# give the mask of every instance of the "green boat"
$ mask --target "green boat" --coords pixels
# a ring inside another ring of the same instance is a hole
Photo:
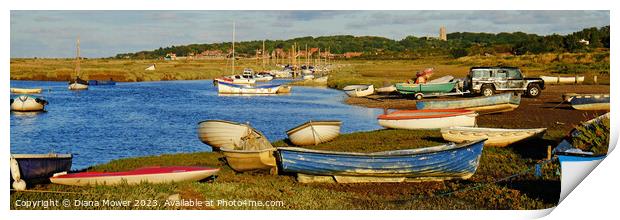
[[[449,82],[445,83],[433,83],[421,84],[401,83],[397,83],[395,86],[398,92],[402,94],[407,95],[421,93],[425,94],[438,93],[446,93],[451,92],[454,88],[457,82]]]

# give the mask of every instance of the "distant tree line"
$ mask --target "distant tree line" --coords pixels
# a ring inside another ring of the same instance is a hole
[[[289,51],[292,45],[296,43],[299,49],[304,50],[306,46],[310,48],[317,47],[324,51],[329,48],[331,53],[340,54],[347,52],[363,52],[362,59],[407,59],[425,56],[449,55],[455,58],[471,55],[478,55],[508,53],[516,55],[545,53],[552,52],[585,52],[600,48],[610,48],[610,26],[586,28],[580,31],[565,35],[554,34],[543,36],[521,32],[492,34],[488,33],[454,32],[447,35],[449,41],[442,41],[436,38],[408,36],[401,40],[394,40],[382,37],[370,36],[357,36],[346,35],[296,38],[287,40],[265,40],[265,45],[268,51],[279,48]],[[163,57],[172,52],[178,56],[186,56],[190,54],[197,54],[207,50],[219,50],[226,53],[231,49],[231,42],[221,42],[223,43],[199,44],[194,44],[179,46],[172,46],[149,51],[143,51],[132,53],[117,54],[114,58],[154,59]],[[243,56],[254,56],[256,50],[262,48],[262,40],[235,42],[235,51]]]

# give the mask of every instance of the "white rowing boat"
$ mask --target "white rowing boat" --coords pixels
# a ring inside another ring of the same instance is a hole
[[[473,111],[458,109],[437,109],[435,110],[404,110],[392,112],[393,113],[379,115],[377,119],[380,125],[386,128],[397,129],[408,129],[412,130],[423,129],[438,129],[456,126],[463,126],[472,127],[476,125],[476,117],[478,114]]]
[[[219,150],[220,148],[239,149],[243,149],[250,150],[272,148],[271,144],[263,134],[249,125],[229,121],[219,120],[207,120],[198,123],[198,138],[204,143],[211,146],[215,150]]]
[[[329,142],[334,139],[340,134],[340,130],[342,122],[340,121],[309,121],[287,131],[288,138],[292,143],[298,146],[317,145],[321,143]]]
[[[220,81],[217,86],[218,88],[218,93],[223,94],[276,94],[282,85],[277,84],[262,85],[252,86],[248,85],[236,84]]]
[[[442,128],[441,131],[442,137],[447,141],[459,143],[481,139],[487,139],[484,146],[495,147],[504,147],[517,142],[533,138],[542,138],[547,128],[525,129],[511,129],[489,128],[467,127],[450,127],[448,128]]]

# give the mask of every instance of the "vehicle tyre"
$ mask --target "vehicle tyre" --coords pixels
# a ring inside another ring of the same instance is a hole
[[[480,91],[483,96],[490,96],[494,95],[495,92],[493,86],[489,85],[484,85],[482,86]]]
[[[533,85],[529,85],[526,92],[527,96],[530,97],[534,98],[539,96],[541,91],[540,86],[537,84],[531,84]]]
[[[416,93],[414,96],[416,100],[420,100],[424,98],[422,97],[424,97],[422,93]]]

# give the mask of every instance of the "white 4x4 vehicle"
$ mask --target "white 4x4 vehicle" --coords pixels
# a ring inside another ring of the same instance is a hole
[[[537,97],[545,87],[544,82],[541,78],[524,78],[519,68],[513,67],[472,67],[465,82],[465,86],[472,94],[480,94],[486,96],[490,96],[496,93],[507,91],[520,92],[530,97]]]

